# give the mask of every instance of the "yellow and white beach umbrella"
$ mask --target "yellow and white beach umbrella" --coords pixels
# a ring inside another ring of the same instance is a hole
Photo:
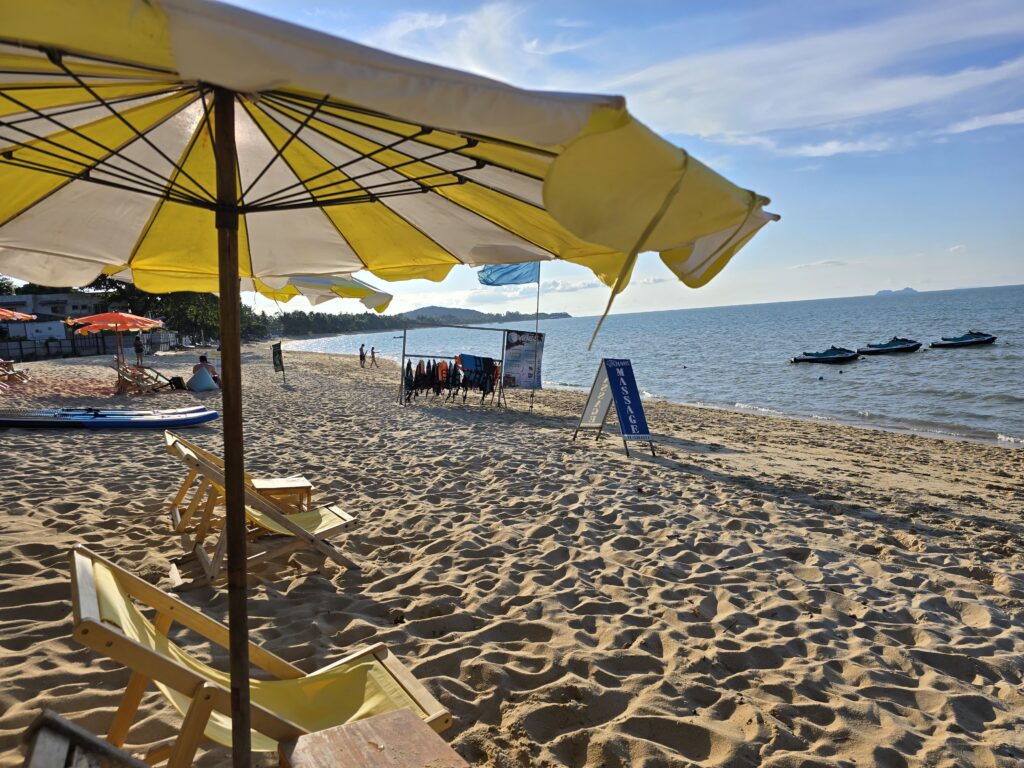
[[[0,189],[0,271],[45,284],[85,284],[101,273],[131,269],[136,285],[146,291],[217,290],[217,267],[214,87],[231,90],[238,157],[239,269],[242,277],[339,274],[367,269],[384,280],[443,279],[453,266],[563,259],[590,267],[606,284],[624,286],[633,253],[655,250],[688,285],[702,286],[770,216],[762,211],[766,199],[731,183],[630,117],[621,98],[534,92],[391,55],[227,6],[191,0],[0,1]]]
[[[245,587],[245,532],[238,316],[240,277],[266,281],[293,275],[332,275],[367,270],[384,280],[443,279],[455,264],[479,265],[561,259],[588,267],[617,294],[628,282],[638,252],[654,250],[687,285],[702,286],[769,219],[766,197],[738,187],[634,120],[621,97],[527,91],[477,76],[402,58],[228,6],[197,0],[0,0],[0,272],[46,285],[86,284],[98,275],[128,271],[143,291],[218,291],[221,315],[234,765],[248,765],[250,745]]]

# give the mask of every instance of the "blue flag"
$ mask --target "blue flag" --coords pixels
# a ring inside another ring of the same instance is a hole
[[[488,265],[479,270],[478,277],[480,283],[486,285],[497,286],[523,284],[538,282],[540,275],[540,262],[529,262],[525,263],[506,265]]]

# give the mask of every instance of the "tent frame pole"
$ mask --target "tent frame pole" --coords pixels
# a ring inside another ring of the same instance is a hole
[[[404,374],[406,357],[407,339],[408,327],[404,327],[403,332],[402,353],[400,367],[400,379],[399,398],[398,402],[400,406],[404,406],[405,402],[405,381]]]
[[[530,395],[530,413],[532,413],[534,408],[534,402],[536,389],[540,386],[540,378],[537,371],[537,363],[539,339],[539,314],[541,287],[541,263],[538,261],[537,272],[537,287],[535,317],[534,361],[534,375],[535,379],[531,388]]]
[[[216,86],[213,101],[215,140],[219,289],[224,449],[228,580],[230,687],[232,722],[232,768],[249,768],[251,761],[246,558],[246,533],[244,503],[244,460],[240,347],[240,288],[238,258],[238,232],[237,151],[234,132],[234,92]]]

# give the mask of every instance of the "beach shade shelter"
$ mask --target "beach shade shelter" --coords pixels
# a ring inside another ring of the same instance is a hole
[[[44,285],[85,285],[99,275],[128,271],[142,291],[217,291],[220,296],[228,549],[233,759],[236,765],[250,764],[239,308],[240,279],[369,272],[384,280],[443,279],[454,266],[565,260],[588,267],[616,294],[628,283],[638,253],[653,250],[682,281],[697,288],[707,282],[773,215],[763,211],[768,199],[733,184],[632,118],[621,97],[527,91],[474,75],[416,62],[221,4],[192,0],[0,0],[0,272]]]
[[[268,278],[268,282],[254,278],[252,289],[269,299],[284,303],[298,296],[303,296],[314,306],[338,298],[348,298],[357,299],[368,309],[381,313],[386,310],[393,298],[392,294],[380,290],[350,275],[338,275],[334,276],[298,276],[290,277],[283,281]]]
[[[0,322],[25,322],[35,320],[37,316],[32,314],[21,313],[3,308],[0,308]]]
[[[380,313],[384,312],[393,298],[391,294],[381,291],[350,275],[335,275],[331,276],[294,276],[283,278],[241,278],[241,290],[245,291],[256,292],[267,298],[284,304],[297,296],[306,297],[313,306],[336,298],[350,298],[359,299],[367,309],[372,309]],[[133,283],[133,278],[130,269],[109,276],[122,282]]]

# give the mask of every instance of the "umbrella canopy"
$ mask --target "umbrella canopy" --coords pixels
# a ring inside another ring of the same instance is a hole
[[[383,313],[393,299],[393,295],[379,290],[370,285],[351,276],[342,275],[328,277],[308,276],[295,276],[289,278],[277,287],[259,280],[254,280],[253,289],[265,297],[280,302],[286,302],[297,296],[304,296],[313,306],[338,298],[349,298],[358,299],[368,309]]]
[[[196,0],[0,0],[0,268],[3,273],[46,285],[86,284],[98,275],[129,271],[138,288],[149,291],[217,291],[220,295],[230,638],[233,765],[250,765],[244,482],[239,315],[239,280],[350,273],[366,269],[384,280],[443,279],[455,264],[483,265],[560,259],[587,266],[616,293],[627,284],[638,253],[653,250],[687,285],[702,286],[770,219],[766,198],[736,186],[631,118],[621,97],[534,92],[384,53],[228,6]]]
[[[0,321],[8,322],[9,321],[30,321],[36,319],[36,315],[17,312],[0,307]]]
[[[234,8],[197,0],[44,2],[2,1],[0,39],[0,186],[9,191],[0,202],[0,271],[39,283],[86,284],[102,272],[130,271],[137,287],[149,291],[218,291],[213,83],[238,93],[233,119],[238,150],[239,272],[249,278],[348,273],[366,269],[385,280],[443,279],[453,266],[563,259],[587,266],[617,291],[626,285],[636,252],[654,250],[679,277],[692,286],[705,284],[772,215],[764,213],[765,198],[736,186],[632,119],[621,98],[524,91],[490,80],[393,56]]]
[[[142,331],[162,327],[162,321],[121,312],[107,312],[74,319],[70,318],[66,321],[68,325],[84,325],[86,329],[77,329],[78,332],[85,330],[89,332],[96,332],[104,330],[121,332],[130,331]]]

